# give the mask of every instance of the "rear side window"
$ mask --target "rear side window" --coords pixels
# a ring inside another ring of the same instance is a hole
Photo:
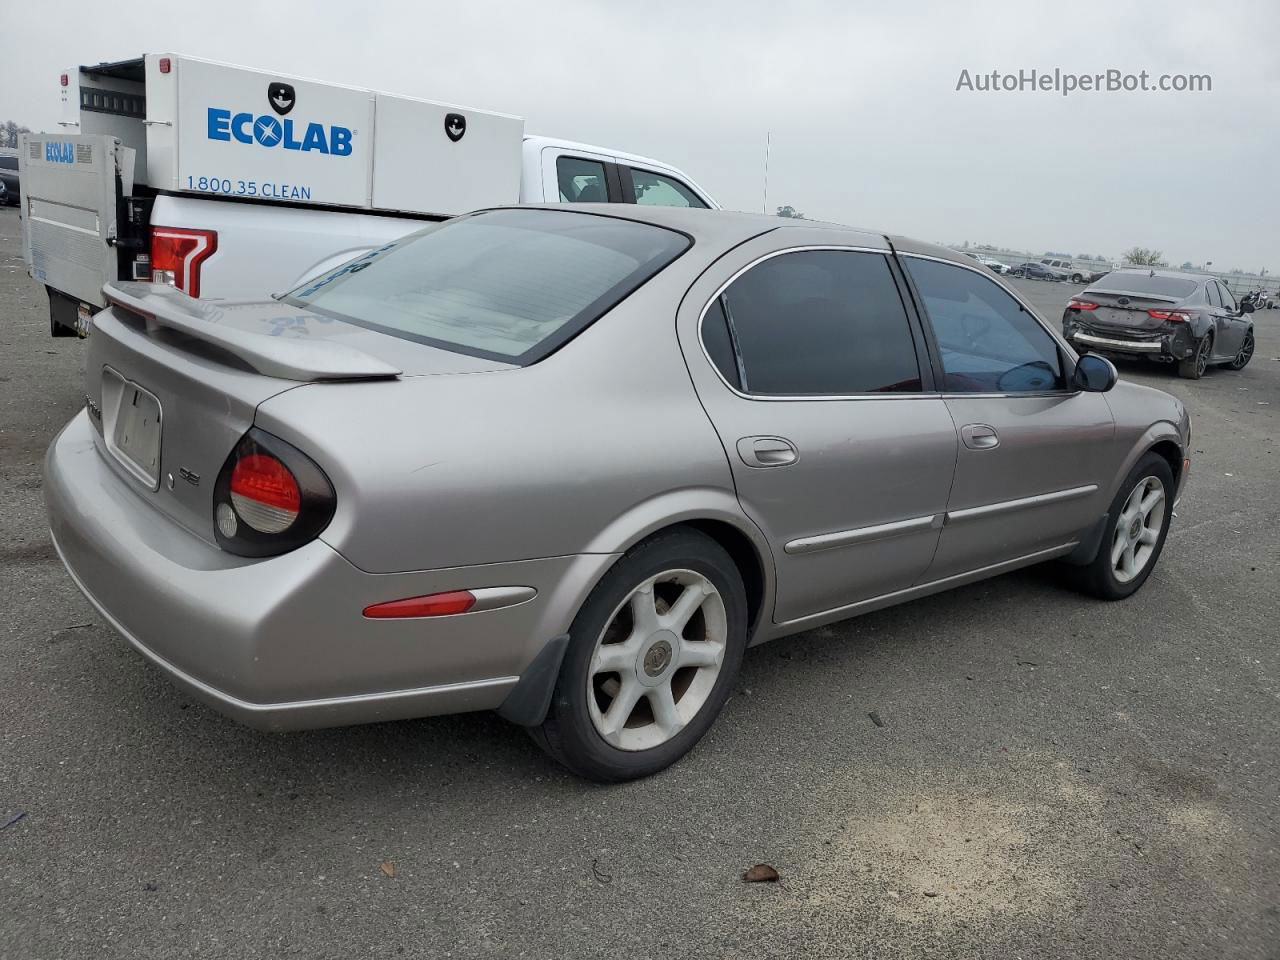
[[[678,207],[706,208],[707,204],[700,199],[687,185],[672,177],[636,168],[630,169],[633,186],[635,203],[643,205]]]
[[[702,338],[709,357],[728,382],[736,389],[741,389],[737,355],[728,326],[727,316],[724,306],[725,296],[721,295],[709,307],[702,322]]]
[[[730,285],[704,317],[703,336],[709,355],[727,381],[747,393],[758,395],[847,395],[920,391],[922,382],[908,316],[884,254],[835,251],[804,251],[775,256],[750,269]],[[718,326],[726,317],[731,343],[719,342]]]
[[[649,224],[561,210],[503,209],[447,221],[383,246],[291,291],[284,299],[290,304],[399,337],[470,355],[526,365],[546,356],[597,319],[686,250],[691,242],[685,235]]]
[[[919,291],[941,354],[945,391],[971,393],[1018,393],[1065,389],[1062,361],[1056,341],[1018,302],[993,281],[971,269],[935,261],[906,257],[902,259]]]
[[[557,159],[557,178],[560,201],[572,203],[601,203],[608,202],[608,197],[605,167],[602,162],[566,156],[562,156]]]
[[[18,162],[17,157],[5,156],[0,157],[0,169],[13,170],[18,170]]]

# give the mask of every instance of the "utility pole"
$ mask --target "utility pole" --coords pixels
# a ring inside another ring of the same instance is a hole
[[[768,188],[768,173],[771,144],[771,131],[766,133],[766,146],[764,158],[764,177],[762,201],[762,213],[767,214],[768,210],[767,192]]]

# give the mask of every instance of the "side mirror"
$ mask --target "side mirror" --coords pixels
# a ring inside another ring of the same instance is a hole
[[[1255,303],[1251,300],[1245,300],[1240,303],[1240,309],[1242,314],[1247,313],[1253,313],[1255,310]]]
[[[1102,393],[1111,390],[1118,380],[1117,370],[1109,360],[1093,354],[1086,354],[1077,361],[1072,380],[1074,388],[1081,391]]]

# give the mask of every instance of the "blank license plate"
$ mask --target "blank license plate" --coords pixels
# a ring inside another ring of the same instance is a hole
[[[103,371],[103,394],[102,399],[104,435],[109,451],[127,470],[152,489],[158,488],[162,424],[162,411],[158,399],[144,388],[108,368]]]

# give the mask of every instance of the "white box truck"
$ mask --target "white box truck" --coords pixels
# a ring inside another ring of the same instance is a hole
[[[135,59],[74,68],[59,75],[63,133],[25,134],[19,148],[24,254],[31,275],[48,290],[52,335],[86,335],[91,315],[103,307],[102,284],[120,279],[170,283],[201,298],[258,297],[278,292],[429,222],[490,206],[520,202],[610,202],[715,207],[715,202],[688,176],[666,163],[601,147],[527,135],[519,117],[299,78],[172,54],[149,54]]]

